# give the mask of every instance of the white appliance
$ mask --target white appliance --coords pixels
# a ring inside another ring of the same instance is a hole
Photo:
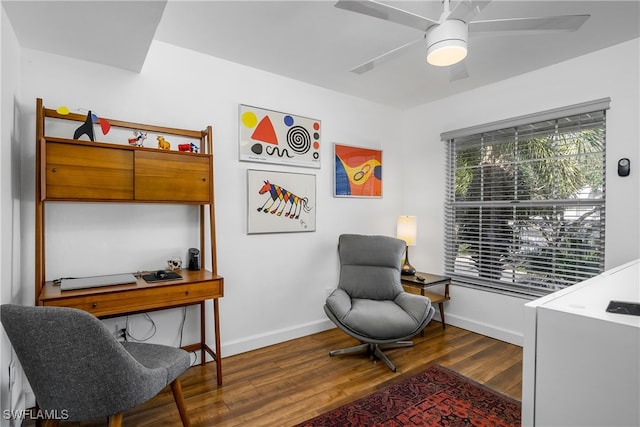
[[[526,304],[525,309],[522,410],[522,426],[626,426],[640,426],[640,316],[606,312],[610,300],[640,303],[640,260],[635,260],[590,279]]]

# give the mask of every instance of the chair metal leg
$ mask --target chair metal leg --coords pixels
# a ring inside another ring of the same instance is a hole
[[[381,351],[380,347],[376,345],[374,348],[374,354],[386,364],[392,372],[396,372],[397,370],[396,368],[387,356]]]
[[[171,382],[171,387],[176,404],[182,421],[182,425],[185,427],[190,427],[190,422],[186,411],[186,407],[184,402],[181,384],[178,378]]]
[[[389,368],[393,372],[397,372],[396,368],[387,356],[383,353],[382,349],[388,349],[406,347],[413,347],[413,341],[399,341],[394,343],[384,344],[368,344],[366,343],[342,349],[330,351],[329,355],[331,356],[357,353],[366,351],[372,361],[373,361],[377,358],[383,361]]]
[[[386,364],[392,372],[396,372],[397,370],[395,366],[386,355],[381,351],[384,349],[389,349],[407,347],[413,347],[413,341],[399,341],[397,342],[388,344],[384,344],[376,345],[374,350],[374,354]]]
[[[413,342],[411,341],[399,341],[394,343],[388,344],[381,344],[378,346],[382,349],[402,348],[403,347],[413,347]]]
[[[331,356],[347,354],[351,354],[366,351],[370,350],[369,349],[370,344],[361,344],[359,345],[350,347],[342,349],[334,350],[330,351],[329,355]]]

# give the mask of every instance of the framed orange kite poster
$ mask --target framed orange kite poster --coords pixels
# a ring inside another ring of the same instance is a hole
[[[334,197],[363,197],[378,198],[382,197],[382,151],[378,150],[335,144],[335,188]]]
[[[313,168],[320,168],[320,148],[321,124],[320,120],[240,104],[239,111],[239,157],[240,161],[281,164]]]

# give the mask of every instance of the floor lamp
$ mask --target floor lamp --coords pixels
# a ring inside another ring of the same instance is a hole
[[[397,238],[406,241],[406,251],[404,263],[401,270],[401,275],[413,275],[416,273],[416,269],[410,265],[409,258],[409,246],[415,246],[417,234],[417,218],[414,216],[399,216],[397,222]]]

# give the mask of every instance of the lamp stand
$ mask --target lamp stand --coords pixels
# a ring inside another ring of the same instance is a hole
[[[406,246],[406,253],[404,263],[402,266],[401,271],[401,275],[415,275],[416,271],[414,267],[410,265],[409,260],[409,255],[408,250],[409,252],[409,246]]]

